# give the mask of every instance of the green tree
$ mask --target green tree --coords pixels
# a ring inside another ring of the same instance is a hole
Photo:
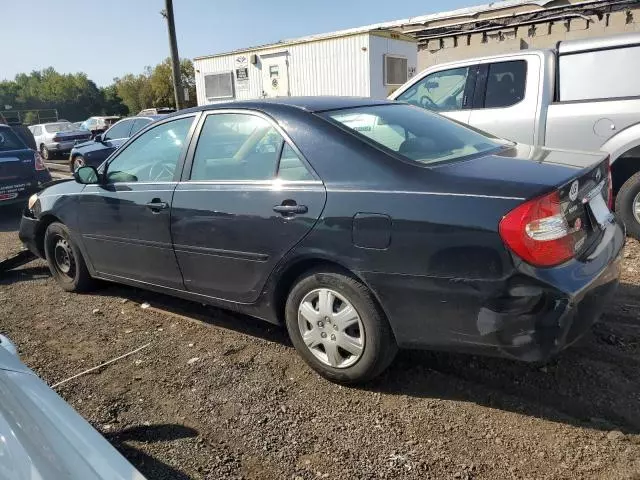
[[[171,62],[169,57],[153,69],[150,78],[151,87],[154,98],[154,106],[168,106],[175,107],[175,102],[172,75]],[[196,102],[195,79],[193,63],[188,59],[182,59],[180,64],[182,87],[188,91],[189,100],[185,100],[185,107],[195,106]]]

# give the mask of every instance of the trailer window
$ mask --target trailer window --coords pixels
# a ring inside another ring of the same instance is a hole
[[[232,72],[223,72],[225,73],[209,74],[204,76],[205,88],[205,95],[207,99],[219,99],[234,98]]]
[[[560,101],[576,101],[640,96],[640,83],[637,79],[637,66],[640,62],[640,46],[630,47],[561,55],[559,59],[560,95]]]
[[[403,85],[408,79],[408,63],[407,58],[388,55],[384,55],[384,85]]]

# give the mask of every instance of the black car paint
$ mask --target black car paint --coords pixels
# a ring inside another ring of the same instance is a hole
[[[525,264],[506,249],[496,229],[502,217],[521,202],[561,186],[603,158],[599,155],[581,154],[518,146],[504,148],[482,157],[428,167],[398,161],[315,115],[312,111],[369,104],[365,99],[309,99],[229,103],[179,112],[164,121],[186,115],[194,115],[193,136],[205,115],[224,109],[257,111],[274,119],[322,180],[309,185],[286,185],[279,190],[241,183],[230,188],[188,182],[194,143],[192,139],[173,180],[160,188],[139,186],[140,191],[119,200],[118,187],[61,183],[42,192],[35,218],[24,217],[20,237],[33,250],[42,256],[41,236],[47,224],[56,218],[68,225],[93,275],[243,312],[276,323],[282,322],[282,301],[293,278],[305,268],[324,262],[351,272],[369,286],[386,313],[399,346],[453,349],[541,361],[573,340],[598,318],[601,307],[616,289],[624,232],[618,222],[608,225],[589,252],[558,267],[543,269]],[[109,257],[97,260],[88,254],[85,222],[88,214],[96,228],[109,230],[114,247]],[[309,213],[298,216],[292,224],[273,212],[272,207],[287,199],[310,204]],[[144,205],[154,199],[173,203],[172,210],[153,215]],[[78,204],[92,189],[101,192],[93,198],[99,210],[83,211]],[[116,262],[123,271],[105,275],[103,263]],[[293,232],[284,245],[279,237],[284,227]],[[131,231],[142,232],[156,232],[143,238],[130,237]],[[126,265],[141,269],[127,272]],[[166,231],[156,236],[159,225]]]
[[[101,165],[110,155],[127,141],[130,137],[129,135],[124,138],[109,138],[109,132],[117,123],[113,125],[100,136],[100,140],[94,139],[75,145],[71,151],[69,157],[72,163],[75,157],[80,156],[84,158],[85,164],[97,167]],[[152,123],[157,120],[164,117],[164,115],[157,115],[153,116],[128,117],[121,120],[119,122],[140,119],[148,119]]]
[[[24,202],[31,194],[40,189],[41,186],[47,182],[51,181],[51,176],[48,170],[35,170],[35,158],[36,152],[29,148],[25,143],[24,148],[13,150],[0,151],[0,195],[17,193],[16,198],[5,200],[0,200],[0,206]],[[12,131],[22,143],[24,141],[22,137],[14,132],[12,128],[8,126],[0,125],[0,132],[5,129]]]

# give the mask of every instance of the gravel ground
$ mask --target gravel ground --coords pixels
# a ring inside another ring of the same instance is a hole
[[[310,371],[297,356],[283,330],[246,317],[126,287],[107,285],[90,295],[67,294],[56,286],[42,260],[0,276],[0,330],[18,343],[23,361],[51,384],[151,342],[144,351],[59,387],[58,392],[102,433],[149,479],[363,479],[386,478],[429,479],[640,479],[640,243],[628,241],[622,285],[616,301],[584,340],[543,368],[505,360],[431,352],[402,352],[386,374],[365,388],[345,388],[327,382]],[[0,259],[18,250],[17,209],[0,210]],[[147,301],[152,308],[140,308]]]

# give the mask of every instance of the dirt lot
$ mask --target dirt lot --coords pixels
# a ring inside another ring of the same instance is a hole
[[[366,388],[344,388],[329,383],[311,372],[296,354],[282,330],[245,317],[125,287],[107,285],[89,296],[63,293],[51,279],[41,260],[0,277],[0,332],[8,334],[20,347],[22,359],[50,384],[151,342],[149,349],[58,388],[59,393],[114,444],[149,479],[362,479],[385,478],[436,479],[528,479],[554,478],[640,479],[640,244],[630,241],[627,247],[623,283],[615,303],[582,343],[564,352],[551,364],[542,368],[504,360],[441,353],[402,352],[387,373]],[[0,259],[18,248],[16,210],[0,211]],[[142,309],[142,302],[149,302],[153,308]]]

